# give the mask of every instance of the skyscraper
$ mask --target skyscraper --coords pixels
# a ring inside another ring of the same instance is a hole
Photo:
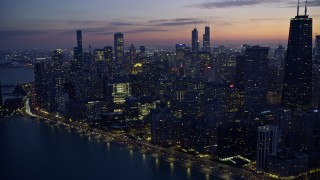
[[[203,35],[203,51],[209,52],[210,50],[210,28],[207,24],[205,28],[205,33]]]
[[[1,84],[1,80],[0,82],[0,106],[1,106],[3,102],[1,101],[3,101],[2,98],[2,93]]]
[[[122,64],[124,52],[124,37],[122,33],[118,32],[114,34],[114,40],[115,56],[115,62],[117,66],[118,64],[118,66]]]
[[[77,46],[79,57],[81,57],[83,53],[82,44],[82,34],[81,30],[77,30]]]
[[[314,53],[315,57],[314,63],[319,64],[320,64],[320,35],[317,35],[315,41],[315,49]]]
[[[264,169],[267,165],[267,157],[271,155],[276,156],[277,154],[278,145],[279,137],[279,126],[267,125],[266,126],[262,126],[258,128],[257,150],[257,169]]]
[[[282,97],[282,105],[295,109],[307,109],[311,106],[312,102],[312,19],[307,14],[307,3],[305,9],[305,15],[299,15],[299,0],[298,5],[297,16],[291,19],[289,35],[287,53],[286,51],[285,68],[284,83]]]
[[[195,54],[199,52],[199,47],[198,32],[196,26],[192,32],[192,53],[193,53]]]
[[[267,47],[253,46],[246,48],[246,52],[244,68],[244,74],[245,80],[244,78],[245,98],[245,108],[251,109],[255,109],[262,108],[266,105],[267,95],[267,80],[268,58],[269,48]],[[238,67],[241,69],[242,67]]]
[[[73,50],[74,55],[74,59],[71,64],[72,64],[74,69],[78,70],[81,69],[84,63],[83,62],[83,56],[82,39],[82,34],[81,30],[77,30],[76,35],[77,33],[77,38],[76,36],[77,42],[77,47],[74,47]]]

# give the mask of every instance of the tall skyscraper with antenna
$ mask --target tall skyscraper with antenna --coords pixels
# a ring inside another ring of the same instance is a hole
[[[285,62],[285,72],[283,89],[282,98],[282,104],[287,107],[294,109],[307,109],[311,107],[312,103],[312,19],[307,14],[307,0],[305,6],[305,14],[300,16],[299,11],[299,0],[298,2],[297,13],[296,17],[291,19],[290,26],[288,45]]]
[[[199,52],[199,44],[198,35],[198,31],[196,27],[196,23],[195,22],[195,27],[193,31],[192,32],[192,53],[195,54]]]
[[[205,29],[205,33],[203,35],[203,51],[210,52],[211,47],[210,46],[210,28],[208,23],[207,22]]]

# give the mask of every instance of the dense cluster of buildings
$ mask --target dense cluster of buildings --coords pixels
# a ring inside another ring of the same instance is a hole
[[[210,27],[206,25],[203,37],[203,45],[200,49],[197,27],[192,32],[191,48],[185,44],[176,44],[175,52],[167,51],[148,52],[144,46],[140,46],[138,51],[134,45],[130,45],[129,51],[125,51],[124,34],[114,33],[114,45],[98,49],[83,50],[81,31],[77,31],[77,46],[73,48],[73,58],[65,58],[62,50],[57,49],[50,60],[37,62],[34,69],[35,77],[33,106],[35,110],[44,110],[50,113],[57,113],[73,121],[84,121],[90,124],[106,128],[141,129],[149,129],[152,143],[167,147],[173,147],[185,152],[197,154],[208,154],[213,158],[225,158],[235,156],[244,157],[256,163],[257,170],[283,177],[295,176],[320,166],[320,95],[320,36],[316,36],[316,48],[312,50],[312,19],[306,13],[291,19],[289,38],[287,50],[280,45],[274,49],[267,47],[245,45],[236,49],[229,49],[222,46],[214,48],[210,43]]]

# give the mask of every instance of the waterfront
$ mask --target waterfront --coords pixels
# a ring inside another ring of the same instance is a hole
[[[106,143],[100,140],[95,140],[82,134],[79,135],[75,130],[68,130],[60,126],[49,125],[40,121],[29,119],[22,117],[11,117],[0,121],[0,141],[2,144],[0,150],[2,157],[0,163],[1,179],[84,179],[151,179],[155,180],[168,179],[210,179],[205,174],[192,170],[155,158],[133,151],[121,146],[110,143]]]
[[[198,179],[210,179],[210,177],[200,172],[176,165],[172,163],[137,152],[130,150],[125,147],[110,143],[106,143],[101,140],[95,140],[92,138],[78,133],[74,130],[67,129],[60,126],[51,125],[43,122],[19,116],[17,117],[5,118],[0,120],[0,151],[2,157],[0,163],[0,179],[8,180],[23,179],[124,179]],[[3,84],[13,84],[34,81],[33,69],[16,69],[0,69],[0,79]],[[11,88],[2,88],[3,92],[10,92]],[[4,96],[5,99],[11,96]]]

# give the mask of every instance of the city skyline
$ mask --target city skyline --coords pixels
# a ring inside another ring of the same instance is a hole
[[[213,0],[196,3],[190,0],[186,1],[162,2],[151,2],[142,0],[134,1],[125,0],[104,2],[100,1],[93,2],[80,1],[76,3],[60,1],[51,2],[34,0],[26,2],[10,1],[1,1],[1,19],[3,23],[0,28],[1,48],[33,48],[37,47],[52,48],[71,48],[74,43],[74,31],[80,28],[83,32],[83,47],[87,48],[89,44],[95,48],[113,44],[113,34],[121,31],[124,35],[126,47],[133,43],[139,45],[172,47],[177,43],[184,43],[191,45],[190,34],[195,25],[195,20],[200,35],[204,34],[204,29],[207,21],[211,29],[211,44],[214,46],[222,44],[242,44],[246,43],[253,44],[286,44],[288,36],[287,28],[290,23],[286,20],[291,17],[297,4],[296,0],[277,1],[255,0],[241,1],[233,0],[227,1]],[[308,13],[314,20],[313,38],[319,32],[320,26],[320,14],[317,10],[320,6],[320,1],[308,1]],[[300,5],[303,9],[305,1],[301,1]],[[202,35],[198,40],[202,42]]]

